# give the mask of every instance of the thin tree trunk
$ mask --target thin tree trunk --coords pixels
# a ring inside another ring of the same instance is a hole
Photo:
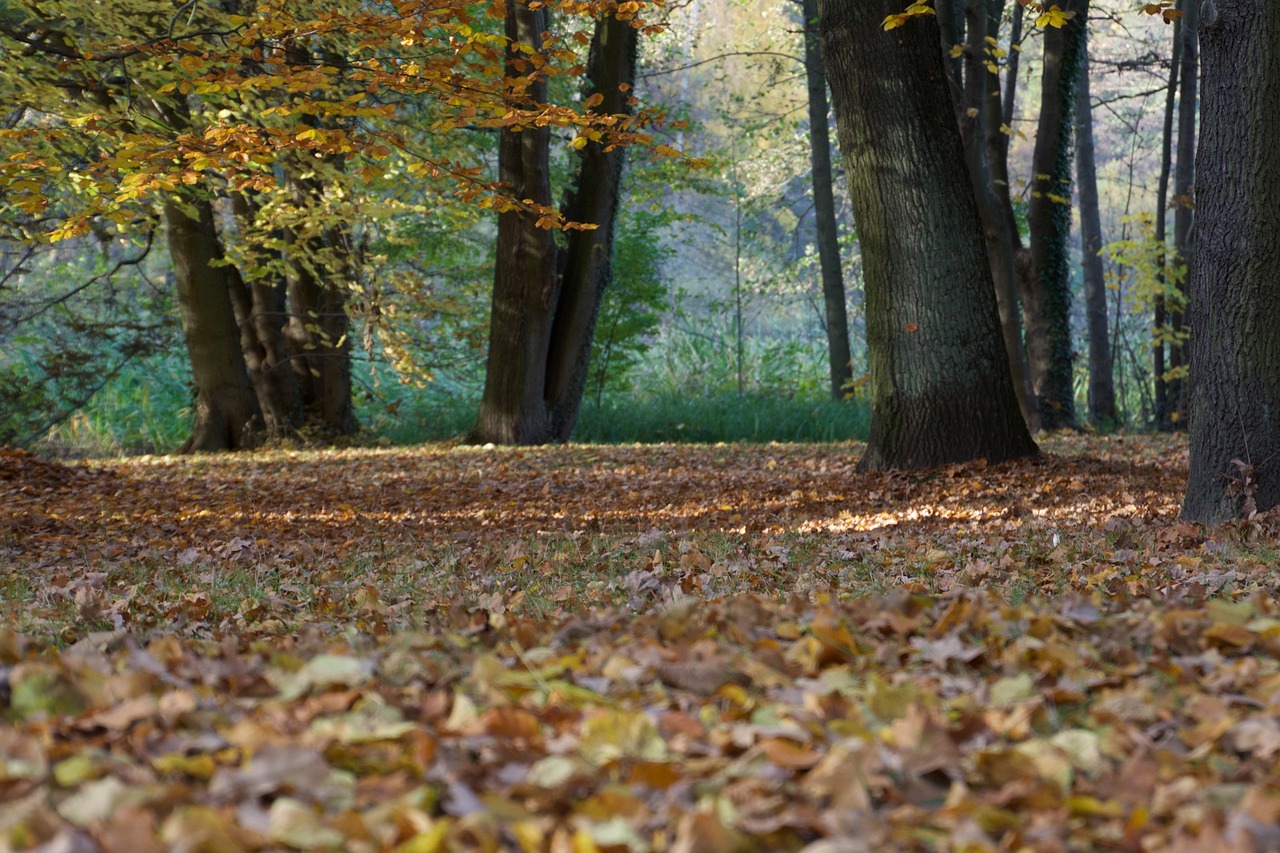
[[[268,435],[277,436],[294,432],[305,421],[300,388],[289,362],[288,345],[284,332],[287,320],[286,283],[282,275],[276,283],[258,276],[245,281],[236,267],[230,267],[233,303],[241,330],[242,342],[259,405],[263,413]],[[256,212],[251,201],[240,192],[231,195],[232,208],[242,234],[248,233],[254,226]]]
[[[966,25],[962,93],[955,103],[969,174],[980,213],[995,290],[1003,339],[1020,410],[1031,433],[1039,430],[1040,419],[1027,365],[1026,352],[1023,345],[1022,322],[1017,290],[1016,255],[1019,241],[1001,204],[1000,191],[994,183],[990,159],[993,153],[1002,158],[1007,156],[1000,146],[991,144],[991,134],[1005,135],[1000,130],[999,74],[987,68],[988,37],[995,38],[1004,0],[953,0],[964,6],[963,14]]]
[[[1190,293],[1190,418],[1191,464],[1183,515],[1194,522],[1216,522],[1280,505],[1280,295],[1280,219],[1276,215],[1275,189],[1280,182],[1280,66],[1280,4],[1243,0],[1210,0],[1203,5],[1199,23],[1203,81],[1201,101],[1197,191],[1196,254]]]
[[[178,288],[179,304],[195,390],[195,423],[182,451],[212,451],[235,450],[251,447],[262,425],[259,410],[251,388],[231,299],[225,269],[219,265],[221,255],[211,207],[206,200],[170,197],[164,200],[162,215]]]
[[[1161,165],[1157,186],[1157,202],[1154,221],[1154,239],[1161,249],[1157,259],[1157,282],[1162,288],[1165,282],[1165,270],[1166,217],[1172,161],[1176,98],[1181,67],[1181,54],[1183,46],[1181,19],[1176,19],[1173,26],[1173,44],[1162,135]],[[1167,304],[1163,293],[1157,293],[1154,300],[1153,335],[1154,418],[1157,429],[1166,430],[1171,426],[1166,375]],[[1183,10],[1183,0],[1178,0],[1177,10]]]
[[[853,378],[845,291],[839,243],[833,187],[833,174],[828,123],[827,81],[821,53],[821,37],[817,30],[818,0],[803,0],[802,11],[805,27],[805,68],[808,87],[809,137],[818,252],[824,301],[832,395],[836,399],[843,399],[846,388]]]
[[[1171,312],[1170,368],[1174,375],[1168,386],[1168,402],[1172,425],[1176,428],[1185,428],[1185,343],[1186,331],[1184,319],[1189,287],[1189,278],[1194,259],[1191,239],[1194,210],[1196,127],[1198,100],[1198,29],[1199,3],[1193,2],[1186,5],[1182,23],[1183,44],[1178,116],[1177,164],[1174,179],[1174,264],[1184,266],[1184,274],[1179,282],[1179,300]]]
[[[1071,229],[1072,121],[1075,82],[1080,66],[1080,55],[1086,31],[1089,0],[1068,0],[1062,8],[1076,14],[1063,28],[1049,27],[1044,34],[1044,61],[1041,108],[1032,165],[1032,192],[1028,207],[1031,256],[1035,272],[1034,285],[1023,290],[1023,306],[1027,316],[1029,362],[1039,401],[1043,427],[1053,429],[1075,426],[1073,352],[1070,317],[1071,281],[1068,243]]]
[[[881,26],[886,15],[901,11],[901,4],[887,0],[820,0],[820,26],[840,137],[865,263],[867,329],[873,404],[871,436],[860,466],[864,470],[919,468],[979,458],[995,461],[1037,453],[1018,409],[1000,333],[996,304],[980,221],[964,161],[964,152],[948,92],[937,23],[928,17],[887,32]]]
[[[1088,44],[1086,36],[1076,94],[1075,116],[1076,126],[1076,162],[1080,209],[1083,277],[1089,347],[1088,409],[1090,422],[1097,428],[1107,430],[1116,427],[1117,415],[1108,324],[1107,293],[1103,262],[1100,254],[1103,244],[1095,156],[1095,146],[1089,76],[1090,70]]]

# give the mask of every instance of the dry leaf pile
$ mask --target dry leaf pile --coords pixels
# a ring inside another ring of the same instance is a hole
[[[918,474],[856,475],[854,446],[559,448],[517,452],[458,448],[130,460],[69,467],[8,451],[0,454],[0,588],[5,596],[0,648],[0,849],[40,850],[667,851],[1091,850],[1258,851],[1280,849],[1280,624],[1274,521],[1265,515],[1232,529],[1202,530],[1175,519],[1186,449],[1175,439],[1071,438],[1048,441],[1056,456],[1005,466],[968,465]]]

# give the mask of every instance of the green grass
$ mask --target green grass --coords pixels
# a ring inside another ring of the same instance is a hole
[[[684,397],[673,395],[631,398],[606,397],[599,406],[589,400],[584,403],[573,438],[576,442],[601,444],[670,442],[687,443],[742,442],[828,442],[866,439],[871,413],[865,403],[857,401],[840,402],[825,397],[791,398],[762,394],[737,395],[721,393],[711,396]]]

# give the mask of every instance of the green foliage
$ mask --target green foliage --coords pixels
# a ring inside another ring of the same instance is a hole
[[[1170,263],[1172,255],[1164,244],[1154,238],[1154,218],[1148,212],[1125,218],[1125,223],[1134,227],[1136,234],[1133,238],[1114,241],[1104,246],[1102,251],[1117,267],[1110,273],[1112,289],[1121,287],[1116,277],[1126,277],[1129,285],[1125,291],[1131,312],[1145,316],[1152,313],[1157,300],[1162,299],[1169,315],[1186,310],[1187,297],[1182,288],[1187,272],[1185,263]],[[1151,327],[1152,342],[1174,346],[1184,346],[1188,338],[1187,327],[1175,329],[1171,323]],[[1186,365],[1168,369],[1163,377],[1167,382],[1187,378]]]
[[[612,281],[603,296],[597,320],[586,389],[599,407],[603,393],[625,391],[631,371],[649,349],[667,303],[668,287],[662,275],[661,265],[675,254],[663,241],[663,231],[671,218],[668,212],[633,207],[625,207],[614,237]]]

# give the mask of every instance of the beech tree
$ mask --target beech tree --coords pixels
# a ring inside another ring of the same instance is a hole
[[[1280,218],[1275,215],[1274,189],[1280,184],[1280,161],[1275,144],[1280,122],[1280,4],[1240,0],[1209,0],[1201,5],[1199,22],[1202,77],[1199,150],[1196,162],[1196,257],[1190,281],[1190,406],[1191,467],[1182,515],[1195,522],[1217,522],[1280,506],[1280,321]]]
[[[886,31],[884,22],[901,23],[902,4],[883,0],[821,0],[820,28],[839,135],[864,257],[867,329],[873,407],[869,446],[859,465],[864,470],[919,468],[978,458],[999,461],[1038,452],[1017,406],[1001,334],[993,284],[980,221],[947,86],[937,22],[932,15],[920,15]]]
[[[504,444],[538,444],[569,439],[581,405],[600,298],[610,278],[613,233],[625,150],[599,137],[585,139],[579,150],[577,178],[561,212],[570,224],[563,248],[558,249],[551,230],[550,129],[534,125],[502,129],[499,152],[500,176],[513,201],[499,214],[496,261],[485,388],[471,440]],[[586,101],[625,122],[629,113],[638,42],[636,29],[628,19],[608,12],[597,20],[588,60]],[[547,99],[547,83],[536,60],[548,24],[545,6],[510,0],[506,12],[507,57],[506,78],[514,84],[513,100],[525,109],[538,110]]]

